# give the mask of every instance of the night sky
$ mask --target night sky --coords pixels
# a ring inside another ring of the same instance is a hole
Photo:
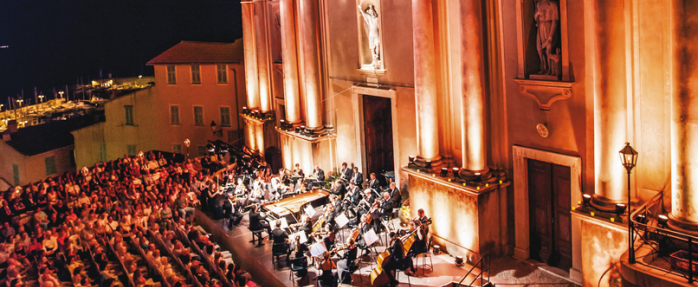
[[[25,98],[33,98],[33,90],[35,86],[51,98],[53,87],[64,89],[66,84],[75,85],[78,78],[82,77],[84,84],[90,79],[99,78],[99,72],[102,67],[104,79],[111,73],[115,77],[148,76],[153,74],[152,67],[145,66],[146,62],[182,40],[198,41],[231,42],[242,37],[240,0],[117,0],[105,1],[69,0],[65,1],[45,0],[1,0],[0,5],[0,46],[9,45],[8,49],[0,49],[0,103],[7,103],[7,97],[15,97],[23,88]]]

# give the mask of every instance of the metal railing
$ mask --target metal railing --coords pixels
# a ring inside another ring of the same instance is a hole
[[[629,223],[629,230],[633,239],[630,243],[629,252],[629,263],[634,264],[639,264],[687,279],[689,284],[693,283],[694,279],[693,268],[693,244],[698,242],[698,237],[678,231],[667,228],[667,225],[659,226],[658,221],[659,216],[664,214],[664,207],[663,192],[660,192],[650,200],[632,213]],[[686,273],[680,272],[678,266],[671,261],[667,259],[669,252],[683,250],[688,252],[688,267]],[[667,261],[672,268],[668,269],[636,259],[641,259],[646,256],[656,255],[655,254],[659,255],[659,259]],[[640,239],[640,247],[647,246],[652,249],[650,254],[640,257],[636,257],[635,252],[636,250],[634,242]]]
[[[491,255],[488,253],[479,259],[460,281],[459,281],[457,286],[461,286],[463,282],[475,269],[479,267],[480,273],[472,280],[468,286],[472,286],[480,278],[480,286],[484,286],[484,273],[487,272],[487,283],[491,282],[490,281],[490,271]]]

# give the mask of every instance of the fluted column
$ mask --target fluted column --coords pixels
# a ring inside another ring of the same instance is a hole
[[[280,11],[282,47],[283,85],[284,83],[284,99],[286,115],[286,121],[291,124],[301,123],[300,98],[296,38],[294,6],[294,0],[280,0]]]
[[[471,172],[484,173],[488,171],[486,146],[484,85],[485,77],[483,61],[485,57],[483,43],[482,10],[481,1],[465,0],[461,2],[461,23],[460,27],[461,41],[462,92],[463,96],[462,109],[463,126],[462,130],[464,146],[463,159],[463,169]]]
[[[303,71],[304,88],[306,103],[305,107],[306,109],[306,127],[313,129],[319,129],[323,128],[322,106],[322,89],[319,47],[319,37],[320,39],[318,20],[318,5],[317,0],[300,0],[300,38],[303,56]]]
[[[250,110],[259,107],[259,88],[257,66],[255,43],[256,34],[255,30],[254,11],[254,2],[241,2],[242,13],[243,35],[243,43],[245,67],[246,90],[247,94],[247,105]]]
[[[422,159],[436,161],[440,159],[439,151],[438,118],[438,106],[436,82],[436,70],[432,5],[432,0],[412,0],[412,15],[413,33],[415,84],[415,94],[417,115],[419,146],[419,155]]]
[[[679,6],[674,6],[675,24],[675,33],[673,41],[675,49],[675,74],[677,88],[671,95],[671,185],[672,199],[669,225],[673,228],[691,232],[695,234],[698,229],[698,161],[696,163],[698,142],[698,86],[694,83],[698,83],[698,47],[694,44],[698,39],[698,35],[694,32],[698,27],[698,22],[686,19],[688,15],[695,15],[698,11],[698,4],[694,1],[676,1]]]
[[[254,5],[256,41],[255,40],[257,66],[259,82],[259,107],[261,111],[265,113],[272,110],[271,98],[270,67],[271,67],[267,35],[268,23],[266,19],[267,13],[266,14],[267,2],[265,1],[255,1]]]
[[[594,95],[594,152],[595,174],[595,192],[592,203],[597,209],[613,211],[616,203],[625,203],[627,199],[627,178],[626,171],[621,164],[618,153],[625,145],[627,138],[627,108],[626,104],[628,93],[626,82],[626,64],[625,24],[623,0],[595,0],[587,4],[590,12],[594,14],[593,21],[589,27],[592,31],[589,48],[593,50],[587,53],[591,62],[593,91]]]

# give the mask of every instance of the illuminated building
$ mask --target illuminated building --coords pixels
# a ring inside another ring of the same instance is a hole
[[[236,116],[244,105],[244,100],[245,88],[244,82],[242,40],[233,43],[181,42],[151,60],[146,64],[154,66],[155,85],[124,95],[115,97],[104,104],[106,121],[72,132],[75,138],[76,162],[79,167],[92,165],[97,162],[106,161],[122,157],[126,154],[135,155],[140,151],[157,150],[186,154],[187,150],[192,157],[205,153],[205,147],[208,141],[222,140],[231,143],[239,141],[243,123]],[[184,139],[190,139],[192,145],[187,148],[184,144]]]
[[[317,164],[336,172],[342,162],[354,163],[365,174],[392,170],[402,189],[409,190],[412,211],[423,207],[435,220],[435,239],[452,252],[474,258],[485,251],[540,261],[563,270],[569,279],[585,286],[608,285],[611,276],[600,278],[628,252],[627,221],[609,217],[617,203],[627,203],[629,189],[633,210],[649,202],[658,193],[663,191],[670,227],[688,234],[698,229],[698,184],[692,155],[696,145],[694,88],[695,37],[689,16],[698,12],[698,5],[692,1],[576,1],[562,0],[478,1],[388,0],[376,1],[263,0],[241,2],[245,48],[248,106],[275,113],[274,125],[303,126],[326,133],[325,138],[299,134],[292,128],[279,129],[279,143],[286,169],[299,162],[305,171]],[[625,171],[617,154],[627,141],[641,154],[628,188]],[[459,178],[437,176],[441,167],[459,167]],[[246,135],[259,141],[275,141],[251,130]],[[641,271],[636,275],[625,274],[629,281],[643,276],[660,277]],[[581,207],[583,193],[592,195],[589,207]],[[409,156],[415,156],[416,165],[408,167]],[[424,168],[429,160],[433,169]]]

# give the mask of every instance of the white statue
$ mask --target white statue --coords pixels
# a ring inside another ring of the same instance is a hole
[[[374,69],[380,68],[380,37],[379,30],[378,15],[375,9],[374,5],[369,4],[365,10],[365,12],[360,5],[358,5],[359,11],[363,17],[368,35],[369,47],[371,51],[372,55],[372,65]]]
[[[548,0],[537,0],[534,17],[537,28],[536,47],[541,62],[539,74],[558,76],[559,72],[559,68],[557,66],[559,62],[559,49],[556,49],[558,38],[556,35],[558,29],[559,21],[558,5],[556,2]],[[553,53],[558,50],[558,54]]]

